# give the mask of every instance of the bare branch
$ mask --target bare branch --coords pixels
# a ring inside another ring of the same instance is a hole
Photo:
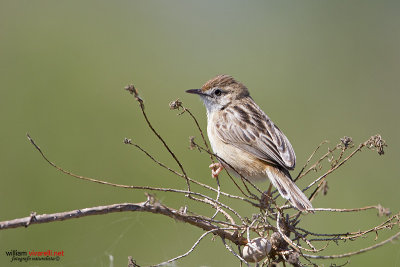
[[[222,238],[222,241],[228,251],[229,251],[242,262],[246,264],[249,267],[250,267],[249,263],[246,261],[239,255],[226,243],[225,238]]]
[[[200,133],[204,144],[207,150],[207,151],[211,153],[211,151],[206,140],[202,130],[196,118],[193,114],[188,108],[184,107],[182,102],[178,99],[177,100],[170,102],[169,107],[170,105],[170,109],[175,110],[175,109],[180,110],[178,109],[183,108],[183,111],[177,115],[181,115],[185,113],[186,112],[189,114],[195,123]],[[209,153],[211,162],[214,163],[214,162],[213,158],[211,154],[210,155]]]
[[[141,99],[136,88],[132,85],[129,85],[124,88],[128,91],[132,94],[133,94],[135,98],[139,103],[142,113],[146,121],[148,126],[157,137],[162,143],[163,145],[176,162],[180,168],[186,180],[188,191],[190,191],[190,182],[184,169],[181,163],[161,136],[153,127],[149,120],[145,111],[144,101]]]
[[[153,204],[149,203],[152,201],[147,201],[140,203],[124,203],[81,209],[58,213],[37,215],[6,221],[0,222],[0,230],[22,227],[27,227],[27,225],[39,224],[79,218],[88,216],[105,214],[117,212],[125,212],[129,211],[134,212],[149,212],[164,215],[179,221],[185,222],[202,229],[206,231],[211,231],[220,237],[228,239],[238,245],[245,245],[247,242],[246,238],[240,237],[225,229],[237,229],[235,228],[223,228],[216,226],[211,223],[213,220],[196,216],[189,215],[168,207],[157,202]]]
[[[359,254],[375,249],[384,245],[389,242],[391,242],[395,240],[400,237],[400,232],[397,233],[389,238],[379,243],[369,247],[353,252],[337,255],[321,256],[323,255],[312,255],[304,254],[304,256],[315,259],[334,259],[348,257]]]
[[[171,259],[165,262],[159,264],[153,266],[160,266],[165,265],[172,262],[180,259],[189,255],[197,246],[204,237],[211,233],[215,232],[217,230],[215,229],[208,231],[202,234],[200,237],[189,250],[185,253],[181,255]],[[230,228],[228,228],[222,229],[221,227],[221,230],[226,230]]]
[[[325,140],[321,142],[312,153],[308,159],[305,164],[300,171],[297,176],[294,180],[294,182],[295,182],[302,177],[308,174],[308,172],[315,168],[316,166],[314,163],[313,167],[309,168],[306,173],[303,174],[303,172],[308,165],[311,160],[319,149],[325,144],[329,142],[326,140]]]

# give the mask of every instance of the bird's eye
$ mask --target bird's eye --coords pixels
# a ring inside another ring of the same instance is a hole
[[[214,93],[216,96],[220,96],[222,93],[223,92],[219,89],[216,89]]]

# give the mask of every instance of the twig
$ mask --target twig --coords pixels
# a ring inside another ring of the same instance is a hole
[[[223,243],[228,251],[229,251],[242,262],[246,264],[249,267],[250,267],[249,263],[245,260],[239,255],[226,243],[225,238],[221,238]]]
[[[140,150],[144,153],[152,160],[157,164],[173,173],[174,174],[183,178],[185,178],[184,175],[170,168],[156,159],[149,153],[147,151],[137,144],[132,142],[132,140],[130,139],[125,138],[123,143],[128,144],[134,146]],[[197,181],[189,177],[187,177],[191,183],[193,183],[212,191],[216,192],[218,196],[218,195],[222,195],[226,196],[230,198],[242,200],[248,202],[254,206],[258,206],[256,204],[242,197],[230,194],[229,194],[218,189],[216,189],[210,186]],[[217,198],[218,201],[218,197]]]
[[[312,255],[304,254],[304,256],[315,259],[334,259],[348,257],[366,252],[382,246],[387,243],[393,241],[399,237],[400,236],[400,232],[397,233],[389,238],[379,243],[369,247],[362,249],[361,249],[358,251],[348,253],[337,255],[321,256],[323,255]]]
[[[238,245],[245,245],[247,242],[246,238],[233,234],[224,228],[221,228],[210,223],[209,220],[203,220],[202,217],[189,215],[182,213],[179,211],[168,207],[159,203],[152,204],[147,201],[140,203],[123,203],[82,209],[64,212],[50,214],[36,215],[33,221],[31,216],[12,220],[0,222],[0,230],[22,227],[26,227],[27,223],[30,222],[30,225],[37,224],[74,219],[88,216],[105,214],[117,212],[133,211],[138,212],[149,212],[164,215],[179,221],[185,222],[202,229],[206,231],[211,231],[223,238],[226,238]],[[228,228],[232,230],[236,228]]]
[[[336,162],[327,172],[318,178],[303,190],[303,193],[315,184],[315,183],[319,182],[317,187],[311,195],[310,198],[311,202],[313,200],[317,192],[320,190],[321,186],[328,175],[340,167],[355,155],[356,153],[361,151],[363,147],[367,147],[372,150],[377,150],[379,155],[383,155],[384,153],[383,147],[387,146],[385,142],[380,135],[374,135],[376,136],[371,136],[368,140],[361,144],[348,156],[340,162]],[[346,148],[351,146],[349,146],[348,142],[352,142],[351,138],[347,137],[341,139],[342,145],[337,145],[336,148],[344,147],[344,149],[348,149]],[[338,157],[340,158],[344,155],[342,154]]]
[[[315,180],[308,186],[303,190],[303,192],[307,190],[315,184],[321,180],[324,179],[331,173],[340,167],[345,163],[351,158],[365,146],[365,143],[362,143],[348,156],[341,162],[330,169],[325,173],[321,176]],[[316,191],[314,191],[310,198],[311,200],[314,195],[315,195]]]
[[[141,99],[136,88],[132,85],[125,86],[125,90],[129,91],[135,98],[139,103],[142,113],[146,121],[148,126],[157,137],[162,143],[169,153],[173,158],[176,162],[180,168],[186,180],[188,191],[192,191],[190,189],[190,182],[184,169],[181,163],[176,156],[169,147],[164,140],[160,135],[153,127],[149,120],[145,111],[144,101]]]
[[[202,234],[200,237],[189,250],[185,253],[181,255],[171,259],[165,262],[159,264],[153,266],[160,266],[165,265],[172,262],[180,259],[189,255],[197,246],[204,237],[211,233],[215,232],[218,229],[214,229],[209,231],[208,231]],[[229,228],[226,228],[224,229],[220,228],[221,230],[225,230]]]
[[[305,164],[300,171],[297,176],[293,181],[295,182],[299,179],[307,174],[312,168],[310,168],[303,176],[302,174],[304,170],[308,165],[309,163],[316,153],[321,147],[323,145],[329,142],[326,140],[325,140],[321,142],[312,153],[308,159]]]
[[[189,109],[182,105],[184,104],[178,99],[177,100],[170,102],[169,107],[170,105],[170,109],[176,110],[174,109],[180,110],[178,109],[183,108],[183,111],[177,115],[181,115],[185,113],[186,112],[189,114],[195,123],[200,133],[204,144],[207,149],[208,152],[211,152],[202,130],[197,120],[197,119]],[[214,163],[214,162],[213,158],[211,154],[209,154],[211,162]]]
[[[216,199],[218,202],[221,194],[221,190],[220,186],[219,179],[218,177],[215,178],[217,185],[217,190],[218,190]],[[214,219],[221,210],[217,205],[216,210],[215,214],[210,218]]]
[[[39,152],[44,159],[52,166],[58,170],[68,175],[79,179],[88,181],[120,188],[131,189],[147,190],[167,192],[182,193],[186,195],[196,195],[204,198],[219,205],[232,211],[235,215],[239,215],[239,219],[243,220],[238,213],[228,206],[214,199],[203,194],[191,191],[167,188],[158,188],[147,186],[141,186],[127,185],[112,183],[96,179],[75,174],[65,170],[58,166],[48,159],[40,148],[30,136],[28,133],[27,137],[29,140]],[[200,200],[192,197],[191,199],[198,201]]]
[[[391,214],[390,210],[385,208],[380,205],[375,205],[373,206],[368,206],[360,208],[344,209],[323,208],[314,208],[313,211],[319,211],[338,212],[353,212],[364,211],[372,209],[374,209],[378,210],[380,216],[385,215],[387,216]]]

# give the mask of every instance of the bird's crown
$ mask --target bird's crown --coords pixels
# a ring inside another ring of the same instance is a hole
[[[206,92],[214,88],[218,88],[227,90],[232,94],[237,95],[235,96],[242,97],[249,96],[249,93],[247,87],[240,82],[236,81],[232,76],[224,74],[215,77],[211,79],[204,84],[201,89],[202,92]]]

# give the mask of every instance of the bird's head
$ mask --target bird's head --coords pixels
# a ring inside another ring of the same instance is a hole
[[[235,80],[232,76],[226,75],[218,75],[204,84],[200,89],[191,89],[186,91],[187,93],[198,94],[202,99],[207,109],[208,113],[212,112],[216,110],[221,110],[225,108],[235,101],[249,96],[249,92],[247,88],[241,83]]]

